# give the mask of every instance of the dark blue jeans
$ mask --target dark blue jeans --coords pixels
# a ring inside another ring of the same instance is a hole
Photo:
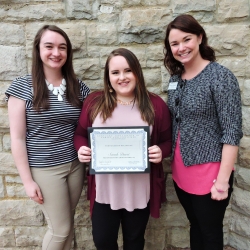
[[[111,209],[109,204],[102,204],[95,202],[94,204],[92,216],[92,227],[93,239],[97,250],[118,250],[118,246],[117,241],[119,228],[121,223],[122,228],[123,240],[123,250],[143,250],[145,241],[144,238],[145,231],[148,221],[150,212],[149,209],[149,205],[144,209],[135,209],[134,211],[130,212],[125,209],[113,210]]]
[[[196,195],[190,194],[186,192],[179,188],[175,182],[174,183],[175,189],[180,202],[184,209],[186,213],[188,219],[190,223],[190,242],[191,250],[223,250],[223,220],[227,205],[228,206],[232,191],[233,191],[233,172],[230,177],[229,183],[230,187],[228,193],[228,198],[221,201],[211,200],[211,193],[204,195]]]

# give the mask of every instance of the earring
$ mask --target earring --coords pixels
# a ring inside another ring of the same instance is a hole
[[[111,88],[109,88],[109,92],[112,93],[113,93],[113,89]]]

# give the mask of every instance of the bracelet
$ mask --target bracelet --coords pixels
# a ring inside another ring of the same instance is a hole
[[[218,193],[223,193],[228,191],[228,189],[224,191],[225,190],[217,189],[217,187],[215,185],[216,179],[214,179],[213,182],[213,184],[215,188]]]

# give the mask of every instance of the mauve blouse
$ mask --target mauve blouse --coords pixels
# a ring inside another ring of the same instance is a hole
[[[134,173],[129,174],[95,174],[96,186],[96,202],[104,204],[110,204],[111,209],[115,210],[124,208],[128,211],[132,211],[135,209],[141,209],[146,207],[150,197],[150,179],[148,173]],[[102,118],[98,115],[93,122],[92,127],[103,127],[126,126],[149,126],[146,122],[142,120],[137,104],[133,105],[125,105],[117,104],[117,107],[113,110],[112,117],[108,118],[103,124]],[[151,133],[152,131],[152,125],[151,127]]]

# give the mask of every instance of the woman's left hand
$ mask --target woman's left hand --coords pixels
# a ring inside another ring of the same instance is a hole
[[[149,157],[149,161],[153,163],[158,163],[162,161],[162,152],[160,148],[156,145],[154,145],[148,148]]]
[[[218,185],[212,185],[211,190],[211,198],[214,200],[218,200],[218,201],[226,199],[228,196],[228,191],[229,185],[228,183],[224,185],[219,185],[217,182],[216,184]]]

